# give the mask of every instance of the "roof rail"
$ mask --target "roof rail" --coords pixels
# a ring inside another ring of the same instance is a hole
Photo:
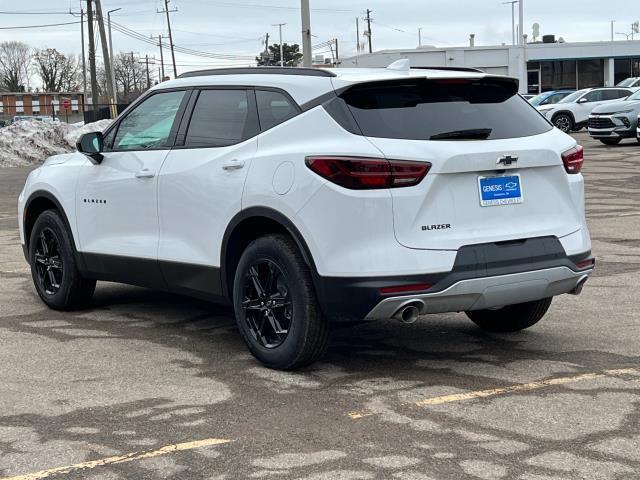
[[[314,68],[290,67],[236,67],[230,68],[210,69],[187,72],[180,75],[176,78],[186,78],[202,76],[225,75],[263,74],[282,75],[317,76],[318,77],[335,77],[336,75],[331,71]]]
[[[452,67],[448,66],[432,67],[427,66],[425,67],[416,67],[412,66],[411,69],[426,70],[431,70],[452,71],[471,72],[482,73],[486,73],[480,69],[469,67]]]

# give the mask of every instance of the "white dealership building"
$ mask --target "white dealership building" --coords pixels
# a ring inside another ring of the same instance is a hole
[[[440,48],[429,46],[423,46],[413,49],[383,50],[342,60],[339,67],[384,67],[399,59],[410,59],[412,67],[473,67],[492,74],[506,75],[521,78],[521,93],[538,93],[544,91],[563,89],[576,89],[599,86],[612,86],[630,76],[640,76],[640,41],[571,42],[529,43],[522,47],[508,45],[492,46],[470,46],[474,43],[472,38],[469,46]]]

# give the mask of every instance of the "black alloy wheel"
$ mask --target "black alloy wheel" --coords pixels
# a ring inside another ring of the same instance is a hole
[[[64,264],[60,250],[60,241],[54,231],[50,228],[44,228],[36,240],[35,253],[35,266],[37,274],[37,280],[42,291],[48,295],[54,295],[59,291],[62,284],[64,271]]]
[[[234,274],[233,299],[236,320],[241,336],[254,357],[267,367],[282,370],[292,370],[309,365],[322,356],[326,349],[329,335],[329,326],[317,300],[310,268],[293,239],[289,235],[276,233],[263,236],[253,241],[244,249]]]
[[[245,276],[244,285],[242,295],[242,308],[249,332],[258,343],[265,348],[270,349],[279,347],[287,338],[291,325],[293,314],[289,285],[283,272],[274,262],[268,259],[259,259],[250,266]]]
[[[42,212],[36,219],[30,236],[27,240],[29,245],[28,255],[32,276],[36,291],[43,302],[51,308],[65,311],[81,309],[89,305],[96,286],[96,280],[84,278],[77,266],[73,241],[62,215],[56,210],[52,209]]]

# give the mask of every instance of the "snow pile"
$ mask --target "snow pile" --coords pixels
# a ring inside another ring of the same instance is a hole
[[[0,128],[0,167],[32,166],[40,164],[50,156],[74,151],[76,141],[83,133],[94,131],[104,131],[110,124],[112,120],[101,120],[86,125],[82,122],[71,124],[61,122],[19,121],[7,127]]]

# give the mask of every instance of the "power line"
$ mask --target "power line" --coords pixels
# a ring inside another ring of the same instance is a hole
[[[78,21],[72,21],[74,22],[69,22],[50,24],[35,25],[19,26],[4,27],[0,27],[0,30],[4,30],[25,29],[42,28],[76,24],[80,24],[82,22]]]
[[[183,53],[189,55],[215,59],[230,60],[255,60],[254,56],[248,56],[224,54],[200,51],[183,47],[174,44],[174,48],[176,52]],[[112,27],[116,30],[130,37],[151,45],[156,47],[158,46],[157,42],[116,22],[112,22]],[[164,43],[163,44],[163,48],[167,48]]]

